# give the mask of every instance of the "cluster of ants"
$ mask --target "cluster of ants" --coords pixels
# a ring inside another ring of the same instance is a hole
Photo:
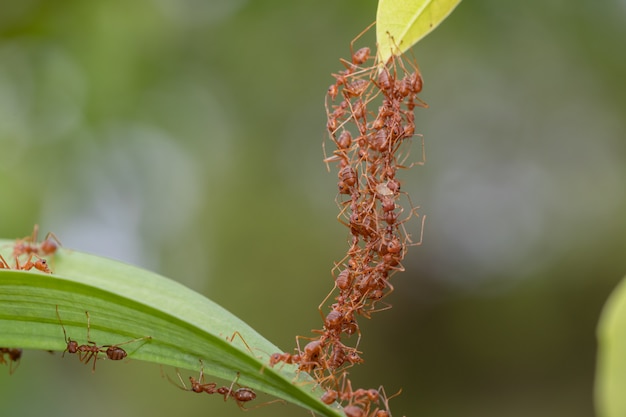
[[[42,241],[38,243],[38,225],[35,225],[31,235],[21,239],[17,239],[13,246],[14,267],[12,267],[0,253],[0,269],[30,270],[34,268],[44,273],[52,273],[48,263],[43,257],[54,255],[61,243],[54,233],[49,232]],[[57,316],[61,325],[67,346],[63,353],[78,354],[80,361],[86,364],[93,360],[93,371],[95,371],[96,362],[100,354],[105,354],[110,360],[121,360],[128,356],[126,352],[118,346],[148,338],[141,338],[119,344],[99,346],[90,339],[90,317],[87,311],[87,337],[88,343],[80,345],[75,341],[68,338],[59,314],[57,305]],[[9,364],[10,375],[14,372],[22,356],[22,349],[0,347],[0,364]]]
[[[61,244],[55,233],[49,232],[42,241],[38,243],[38,225],[35,225],[31,235],[21,239],[17,239],[13,246],[13,254],[14,264],[13,268],[0,253],[0,269],[30,270],[34,268],[44,273],[52,273],[48,263],[43,257],[54,255]],[[85,311],[87,322],[87,343],[81,344],[68,337],[57,306],[56,307],[56,315],[61,326],[66,346],[63,353],[76,354],[82,363],[87,364],[92,363],[92,372],[95,372],[96,364],[99,359],[105,358],[116,361],[122,360],[127,357],[127,352],[120,346],[132,343],[149,340],[152,336],[146,336],[111,345],[99,345],[90,338],[90,317],[89,312]],[[239,374],[229,387],[218,387],[216,383],[205,383],[202,360],[199,380],[190,376],[191,387],[187,388],[178,373],[182,385],[181,389],[198,393],[219,394],[223,396],[225,401],[232,397],[242,410],[248,410],[242,405],[256,398],[256,394],[251,388],[240,386],[237,382]],[[13,374],[19,365],[23,350],[19,348],[12,348],[0,347],[0,365],[5,364],[9,365],[9,373]]]
[[[0,253],[0,269],[30,270],[35,269],[47,273],[52,273],[47,262],[43,257],[53,255],[61,244],[57,237],[52,233],[48,233],[42,241],[38,243],[38,225],[35,225],[31,235],[17,240],[13,246],[13,252],[14,266],[12,267]],[[22,355],[22,349],[18,348],[12,348],[0,347],[0,365],[8,363],[10,375],[16,370]]]
[[[12,267],[0,253],[0,269],[30,270],[34,268],[42,272],[48,273],[52,273],[47,262],[43,257],[53,255],[61,244],[57,237],[50,231],[41,242],[37,242],[38,236],[38,225],[36,224],[33,229],[32,235],[17,240],[13,246],[13,251],[14,267]],[[22,257],[22,262],[19,261]]]
[[[381,300],[394,290],[389,281],[393,273],[404,270],[402,263],[408,246],[421,244],[412,240],[404,225],[410,219],[419,217],[407,194],[400,191],[400,183],[396,176],[397,170],[424,163],[422,140],[422,160],[405,166],[409,153],[406,145],[415,135],[414,108],[428,106],[417,97],[422,88],[422,79],[416,63],[404,61],[402,55],[393,55],[385,64],[373,57],[369,48],[365,47],[351,53],[351,61],[341,60],[345,69],[333,75],[336,81],[330,86],[326,95],[327,128],[330,139],[336,147],[331,156],[324,159],[324,163],[338,163],[338,194],[337,203],[340,209],[338,220],[348,228],[350,233],[350,246],[345,258],[333,267],[334,287],[318,308],[324,323],[323,329],[312,331],[320,335],[314,338],[296,337],[296,353],[275,353],[270,358],[271,367],[280,362],[298,365],[298,370],[310,373],[326,391],[320,399],[327,404],[340,403],[347,417],[387,417],[391,415],[384,389],[353,389],[345,371],[349,367],[363,362],[358,347],[361,335],[357,319],[358,315],[369,319],[373,313],[392,308]],[[342,340],[343,335],[349,337],[356,333],[358,338],[355,346],[347,346]],[[336,294],[327,315],[323,314],[322,307],[333,294]],[[411,208],[405,212],[399,200],[403,195]],[[300,349],[300,338],[310,341]],[[425,219],[422,215],[421,228]]]

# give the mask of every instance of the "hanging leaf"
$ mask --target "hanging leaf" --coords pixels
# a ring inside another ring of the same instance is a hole
[[[379,0],[376,21],[376,35],[378,47],[379,61],[385,63],[393,55],[399,55],[405,52],[434,29],[451,13],[461,0]]]
[[[327,406],[320,401],[321,393],[307,373],[300,372],[292,365],[269,367],[269,355],[280,350],[240,319],[205,297],[176,282],[151,272],[116,261],[60,248],[49,262],[54,274],[0,268],[0,347],[65,351],[67,344],[59,319],[59,315],[68,338],[87,345],[87,310],[90,318],[90,339],[100,346],[117,344],[149,336],[145,339],[122,345],[130,359],[147,361],[189,370],[197,377],[202,359],[205,374],[231,381],[240,373],[239,383],[301,406],[324,416],[343,416],[341,409]],[[0,251],[6,260],[10,260],[12,241],[0,240]],[[116,366],[114,362],[98,360],[98,366]],[[65,354],[64,360],[73,360],[72,355]],[[27,360],[26,352],[20,360]]]

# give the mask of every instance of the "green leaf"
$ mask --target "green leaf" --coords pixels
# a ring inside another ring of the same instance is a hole
[[[595,398],[597,414],[600,417],[620,417],[626,415],[626,398],[624,394],[626,387],[626,277],[612,293],[603,309],[598,327],[598,355],[595,386]]]
[[[324,416],[343,416],[342,409],[325,405],[320,399],[322,393],[309,376],[292,365],[268,367],[269,355],[281,351],[244,322],[207,298],[174,281],[145,270],[112,260],[60,248],[49,261],[53,274],[0,269],[0,347],[64,351],[67,345],[56,311],[57,306],[67,337],[87,345],[87,310],[90,317],[90,338],[100,346],[116,344],[147,336],[152,338],[122,345],[128,357],[189,370],[197,379],[202,359],[205,374],[231,381],[240,373],[239,383],[299,405]],[[12,241],[0,240],[0,252],[11,265]],[[115,362],[98,360],[97,366],[117,366]],[[66,353],[64,360],[75,360],[72,355]],[[241,336],[231,338],[236,331]],[[91,364],[85,369],[91,371]]]
[[[461,0],[379,0],[376,21],[376,35],[378,47],[379,61],[385,64],[392,55],[401,55],[434,29],[451,13]]]

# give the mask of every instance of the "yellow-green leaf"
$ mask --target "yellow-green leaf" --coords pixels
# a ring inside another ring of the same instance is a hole
[[[626,277],[612,294],[603,309],[598,327],[598,352],[595,387],[595,397],[597,417],[619,417],[626,416],[626,289]]]
[[[234,315],[200,294],[176,282],[146,270],[119,262],[70,250],[59,248],[49,262],[54,274],[0,268],[0,347],[65,351],[67,344],[57,312],[57,308],[68,338],[87,345],[87,310],[90,318],[90,339],[99,346],[112,345],[149,336],[150,338],[122,345],[131,360],[142,360],[189,370],[196,376],[200,369],[200,359],[204,365],[204,373],[232,381],[239,374],[239,383],[299,405],[324,416],[339,417],[343,415],[341,409],[325,405],[320,399],[322,392],[305,372],[299,373],[294,365],[268,367],[269,355],[280,350]],[[12,241],[0,240],[0,252],[9,264],[14,265],[11,257]],[[99,361],[97,367],[119,365],[111,361]],[[74,355],[66,354],[63,360],[79,360]],[[21,360],[28,360],[28,351]],[[242,337],[230,337],[236,332]],[[58,355],[50,360],[62,360]],[[90,372],[92,364],[84,370]],[[100,354],[101,360],[107,355]]]
[[[376,21],[376,35],[380,62],[385,63],[393,55],[399,55],[405,52],[434,29],[451,13],[461,0],[379,0]]]

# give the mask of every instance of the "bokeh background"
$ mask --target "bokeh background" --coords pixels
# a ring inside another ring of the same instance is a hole
[[[34,223],[57,234],[65,246],[134,263],[182,282],[228,308],[286,351],[292,349],[295,337],[321,325],[316,307],[332,286],[331,267],[347,250],[347,230],[336,221],[336,177],[321,163],[325,129],[324,94],[356,34],[375,19],[376,0],[263,1],[167,0],[21,1],[0,0],[0,237],[15,238],[28,235]],[[427,163],[404,174],[404,188],[427,217],[423,245],[409,252],[405,272],[392,279],[396,290],[387,300],[395,307],[361,323],[365,365],[350,370],[355,385],[404,392],[392,401],[394,416],[498,416],[593,416],[592,391],[596,351],[595,328],[604,301],[626,271],[626,3],[622,1],[529,1],[465,0],[444,24],[413,49],[426,82],[422,96],[431,108],[417,111],[416,121],[425,138]],[[235,404],[178,390],[164,379],[158,366],[130,360],[121,364],[102,363],[95,375],[73,358],[27,350],[17,373],[0,370],[0,415],[100,416],[241,415]],[[308,412],[292,406],[272,405],[249,412],[257,416],[306,416]],[[361,40],[373,44],[373,31]]]

